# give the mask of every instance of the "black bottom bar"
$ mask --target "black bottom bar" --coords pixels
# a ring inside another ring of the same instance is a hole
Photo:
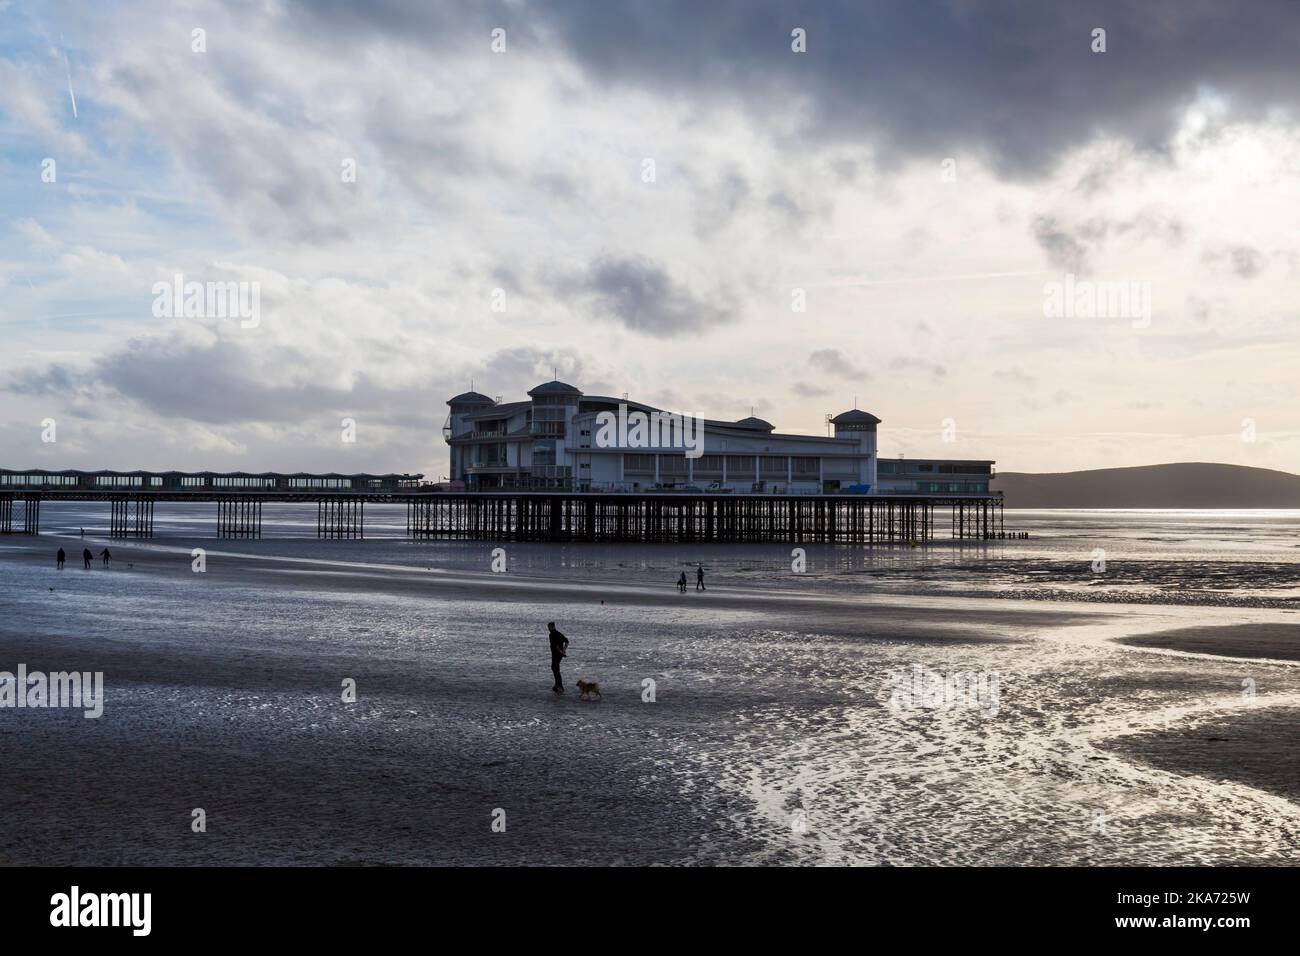
[[[799,872],[776,869],[628,869],[613,870],[427,869],[36,869],[0,871],[6,941],[74,934],[82,941],[133,940],[132,927],[56,928],[75,885],[80,901],[93,894],[149,893],[149,937],[162,941],[292,943],[296,952],[315,942],[334,946],[347,930],[365,932],[368,950],[428,931],[430,918],[453,903],[457,925],[479,927],[496,942],[517,940],[522,930],[535,942],[555,924],[554,899],[581,899],[582,916],[568,931],[591,944],[623,938],[662,919],[664,898],[671,899],[674,925],[690,926],[694,943],[717,937],[733,949],[738,941],[759,940],[772,933],[772,915],[802,899],[817,915],[795,923],[826,938],[852,932],[867,940],[903,939],[905,951],[932,951],[937,943],[959,943],[963,948],[1032,939],[1034,949],[1055,949],[1061,941],[1131,941],[1141,946],[1204,941],[1221,953],[1294,934],[1293,871],[1226,868],[1095,869],[822,869]]]

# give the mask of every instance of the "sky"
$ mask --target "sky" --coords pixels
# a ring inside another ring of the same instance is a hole
[[[1146,0],[1142,3],[940,2],[431,2],[427,0],[0,4],[0,467],[446,472],[445,399],[470,387],[510,402],[554,375],[583,389],[725,420],[758,414],[786,433],[825,434],[825,417],[858,406],[880,416],[880,453],[996,459],[1000,471],[1055,471],[1179,461],[1220,461],[1300,472],[1300,56],[1300,7],[1290,0]],[[175,276],[202,284],[236,283],[259,303],[255,318],[209,302],[191,312],[159,303]]]

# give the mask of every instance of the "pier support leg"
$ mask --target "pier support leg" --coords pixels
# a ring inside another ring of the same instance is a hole
[[[244,538],[261,539],[262,503],[258,498],[217,498],[217,538]]]
[[[24,520],[23,533],[29,535],[39,535],[40,497],[35,495],[24,496]]]

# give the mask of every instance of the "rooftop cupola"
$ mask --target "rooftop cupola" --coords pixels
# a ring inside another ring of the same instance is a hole
[[[881,423],[881,419],[869,413],[859,409],[853,409],[834,416],[830,422],[834,426],[836,435],[857,432],[875,432],[877,425]]]

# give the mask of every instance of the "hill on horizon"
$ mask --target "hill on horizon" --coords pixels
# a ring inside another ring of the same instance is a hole
[[[1188,462],[1055,473],[1000,472],[991,483],[991,490],[1003,490],[1008,508],[1300,508],[1300,475],[1275,470],[1230,464]]]

